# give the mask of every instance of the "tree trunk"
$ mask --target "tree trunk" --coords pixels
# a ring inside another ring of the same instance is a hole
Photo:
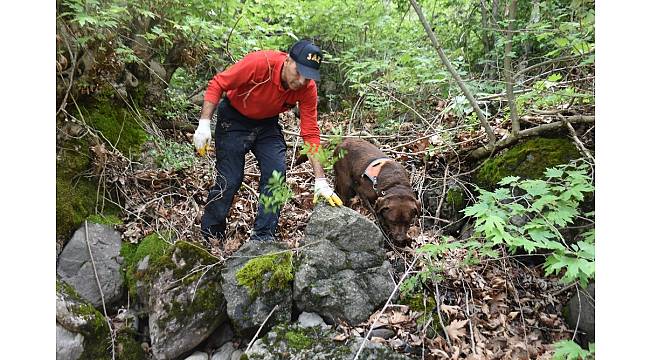
[[[512,44],[514,21],[515,23],[516,0],[512,0],[508,9],[509,15],[509,19],[507,29],[507,35],[504,56],[504,66],[506,86],[506,90],[510,111],[510,118],[512,126],[512,134],[514,137],[518,136],[520,129],[516,100],[513,91],[513,74],[511,60]]]

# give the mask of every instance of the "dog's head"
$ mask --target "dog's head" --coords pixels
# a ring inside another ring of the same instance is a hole
[[[421,203],[411,194],[388,194],[377,199],[375,203],[375,211],[382,225],[388,232],[389,237],[393,239],[398,246],[405,246],[409,238],[407,232],[414,219],[421,214]]]

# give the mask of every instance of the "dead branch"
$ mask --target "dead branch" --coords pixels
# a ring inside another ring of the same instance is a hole
[[[507,147],[526,137],[537,136],[545,132],[556,130],[564,126],[565,121],[558,121],[551,123],[539,125],[533,128],[523,130],[519,132],[518,136],[510,135],[506,138],[499,141],[495,144],[493,150],[485,147],[478,148],[470,153],[470,157],[477,159],[481,159],[487,156],[493,151],[498,151]],[[595,116],[590,116],[576,115],[576,116],[565,117],[566,122],[571,123],[590,123],[595,122]]]
[[[558,114],[558,115],[564,124],[567,128],[578,149],[582,154],[593,162],[595,161],[595,160],[591,153],[578,138],[574,128],[573,127],[566,119],[565,117],[560,114]]]

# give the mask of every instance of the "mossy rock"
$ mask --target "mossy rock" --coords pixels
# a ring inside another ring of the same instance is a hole
[[[494,190],[500,180],[507,176],[518,176],[524,179],[538,179],[543,177],[546,168],[555,166],[567,163],[582,156],[570,140],[562,138],[542,138],[540,137],[520,143],[496,157],[488,160],[481,166],[475,178],[475,182],[479,187],[489,190]]]
[[[102,314],[76,292],[72,286],[57,278],[56,282],[57,302],[57,322],[69,331],[83,335],[83,352],[79,358],[81,360],[112,360],[111,339],[110,332],[107,321]],[[139,360],[145,358],[145,354],[136,338],[135,332],[127,329],[122,329],[117,332],[115,339],[115,345],[116,359],[123,360]]]

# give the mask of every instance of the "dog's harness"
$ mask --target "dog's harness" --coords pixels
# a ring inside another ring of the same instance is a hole
[[[374,191],[377,191],[376,187],[377,183],[377,178],[380,171],[382,167],[386,162],[392,160],[388,158],[378,158],[380,159],[373,160],[368,166],[365,170],[363,175],[365,175],[372,182]]]

